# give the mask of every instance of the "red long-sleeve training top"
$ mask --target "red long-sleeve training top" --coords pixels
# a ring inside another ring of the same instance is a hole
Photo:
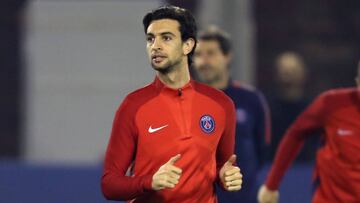
[[[230,98],[220,91],[192,80],[186,85],[179,89],[172,89],[164,85],[157,77],[153,83],[132,93],[127,96],[116,113],[112,131],[106,154],[102,182],[102,191],[106,198],[116,200],[131,200],[131,202],[151,203],[166,202],[194,202],[211,203],[216,202],[216,196],[214,190],[214,183],[218,178],[218,171],[233,153],[234,149],[235,117],[234,106]],[[174,164],[183,171],[179,182],[174,189],[166,189],[154,192],[151,188],[152,177],[155,172],[172,157],[181,153],[181,158]],[[132,163],[133,174],[131,177],[124,175]]]
[[[322,132],[324,143],[322,147],[318,150],[316,158],[315,175],[319,183],[313,196],[313,203],[360,203],[360,90],[355,88],[347,88],[328,91],[320,95],[297,119],[290,127],[287,131],[277,151],[274,163],[268,176],[266,182],[267,187],[273,190],[278,189],[281,179],[301,148],[306,138],[312,135],[319,135],[315,131]]]

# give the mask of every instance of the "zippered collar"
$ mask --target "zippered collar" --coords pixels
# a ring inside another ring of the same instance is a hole
[[[189,92],[192,90],[194,90],[195,82],[191,77],[190,80],[187,84],[186,83],[183,87],[174,89],[175,88],[171,88],[166,85],[156,76],[154,80],[153,85],[154,85],[156,90],[160,93],[161,92],[172,95],[177,96],[182,96],[188,92]]]

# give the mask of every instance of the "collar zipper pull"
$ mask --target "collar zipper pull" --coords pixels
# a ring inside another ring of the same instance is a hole
[[[182,89],[180,87],[178,90],[178,96],[182,96]]]

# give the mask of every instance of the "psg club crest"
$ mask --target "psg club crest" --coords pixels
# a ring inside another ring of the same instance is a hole
[[[204,132],[208,134],[213,132],[215,128],[215,120],[209,115],[203,115],[200,119],[200,126],[203,132]]]

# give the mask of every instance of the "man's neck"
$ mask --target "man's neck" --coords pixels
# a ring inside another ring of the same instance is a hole
[[[160,72],[157,72],[157,75],[160,80],[167,86],[171,88],[176,89],[180,88],[186,85],[190,80],[190,74],[189,69],[187,63],[182,63],[184,64],[179,64],[179,67],[174,67],[172,71],[164,74]]]

